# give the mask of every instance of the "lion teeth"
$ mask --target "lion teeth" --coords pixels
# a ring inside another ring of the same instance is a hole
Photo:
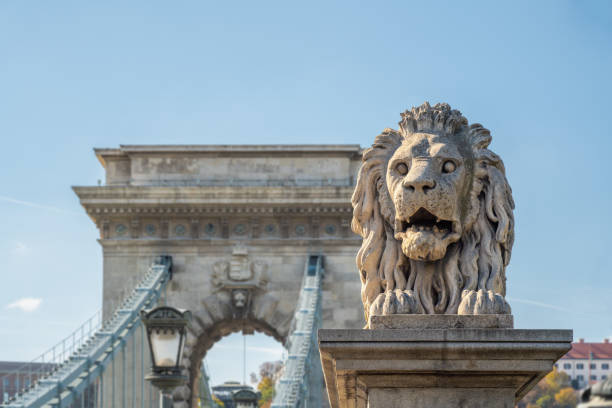
[[[436,235],[437,234],[440,232],[437,226],[434,225],[433,227],[433,231]]]

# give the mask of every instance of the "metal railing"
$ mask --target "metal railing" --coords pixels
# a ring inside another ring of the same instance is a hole
[[[46,377],[52,373],[72,355],[77,350],[85,344],[93,334],[96,331],[101,327],[102,319],[101,309],[99,310],[69,335],[49,349],[29,362],[24,364],[16,369],[0,376],[0,381],[7,379],[13,382],[13,385],[8,393],[9,399],[16,395],[21,394],[36,385],[38,379]]]
[[[102,374],[106,366],[113,361],[116,353],[125,347],[126,341],[140,324],[139,310],[153,306],[160,297],[171,275],[172,259],[168,256],[162,256],[155,261],[138,284],[109,319],[102,324],[95,325],[93,321],[88,321],[62,342],[50,349],[51,355],[43,353],[42,357],[52,359],[48,367],[40,372],[40,376],[36,376],[36,381],[32,381],[18,393],[0,405],[3,408],[36,408],[49,405],[59,408],[68,407],[79,399],[83,406],[85,390],[93,384]],[[94,395],[94,401],[100,396]],[[94,402],[94,406],[102,405]]]
[[[210,384],[210,380],[209,371],[206,362],[202,361],[200,370],[199,393],[198,397],[199,399],[199,408],[216,408],[217,406],[213,399],[213,396]]]
[[[305,269],[296,311],[292,325],[293,329],[287,345],[288,353],[284,363],[284,369],[276,387],[276,394],[270,408],[277,408],[320,407],[320,389],[310,393],[310,386],[319,387],[321,383],[320,379],[321,373],[316,336],[321,323],[321,282],[324,274],[323,259],[321,255],[313,255],[308,258]]]

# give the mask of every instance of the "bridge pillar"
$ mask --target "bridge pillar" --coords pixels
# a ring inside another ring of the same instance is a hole
[[[189,350],[189,384],[175,393],[175,407],[196,406],[198,367],[207,350],[223,336],[236,331],[261,331],[282,341],[287,338],[296,309],[305,261],[309,255],[324,255],[326,276],[321,288],[321,327],[356,328],[365,325],[360,298],[353,295],[361,286],[354,264],[360,241],[349,229],[352,210],[350,202],[362,153],[359,145],[256,145],[144,146],[124,145],[116,148],[94,150],[106,173],[106,185],[73,187],[82,205],[100,231],[99,241],[103,252],[103,319],[110,318],[156,257],[167,254],[173,259],[172,278],[163,294],[164,301],[173,306],[191,310],[194,315]],[[129,378],[125,391],[129,405],[135,392],[136,406],[151,406],[147,388],[143,399],[137,380],[141,372],[140,354],[132,355],[141,351],[138,340],[136,346],[126,345],[125,366],[119,354],[114,377],[108,369],[104,376],[105,393],[111,393],[113,376],[115,380],[115,404],[123,402],[121,377]],[[324,396],[320,379],[313,378],[308,389],[320,399]],[[105,396],[105,401],[112,401],[110,394]]]

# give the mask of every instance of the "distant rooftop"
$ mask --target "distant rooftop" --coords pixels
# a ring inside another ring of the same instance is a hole
[[[589,359],[590,357],[594,359],[612,359],[612,343],[610,343],[608,339],[604,339],[604,343],[595,343],[585,342],[581,338],[580,341],[576,343],[572,343],[572,349],[561,359]]]
[[[17,370],[22,368],[39,369],[43,367],[52,367],[57,364],[51,363],[30,362],[20,361],[0,361],[0,372],[4,372]]]

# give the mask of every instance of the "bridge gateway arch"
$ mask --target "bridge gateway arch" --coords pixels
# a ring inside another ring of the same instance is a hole
[[[308,364],[315,364],[310,373],[285,373],[305,377],[307,396],[298,394],[305,384],[292,384],[275,400],[302,398],[301,406],[316,406],[327,403],[320,374],[317,347],[311,347],[313,338],[301,340],[299,330],[318,321],[323,328],[361,328],[364,324],[361,301],[357,296],[361,286],[353,263],[361,240],[350,231],[351,209],[350,200],[361,158],[361,148],[357,145],[199,145],[193,146],[123,145],[118,148],[95,149],[95,154],[106,170],[106,183],[102,186],[73,187],[87,213],[99,229],[103,258],[103,318],[108,319],[121,308],[123,301],[161,255],[172,257],[172,278],[166,286],[163,296],[168,304],[191,310],[194,317],[186,348],[184,361],[189,370],[189,384],[175,392],[175,406],[195,406],[200,364],[208,349],[223,336],[240,331],[247,333],[260,330],[286,345],[317,352]],[[129,406],[149,406],[151,396],[141,388],[142,367],[149,368],[148,355],[142,352],[142,332],[135,331],[133,339],[126,344],[113,378],[108,368],[103,375],[105,405],[129,399]],[[304,298],[312,288],[306,288],[309,268],[312,276],[315,267],[325,271],[315,288],[320,295],[316,301]],[[300,322],[300,302],[318,302],[313,315]],[[306,345],[296,346],[297,341],[307,341]]]

